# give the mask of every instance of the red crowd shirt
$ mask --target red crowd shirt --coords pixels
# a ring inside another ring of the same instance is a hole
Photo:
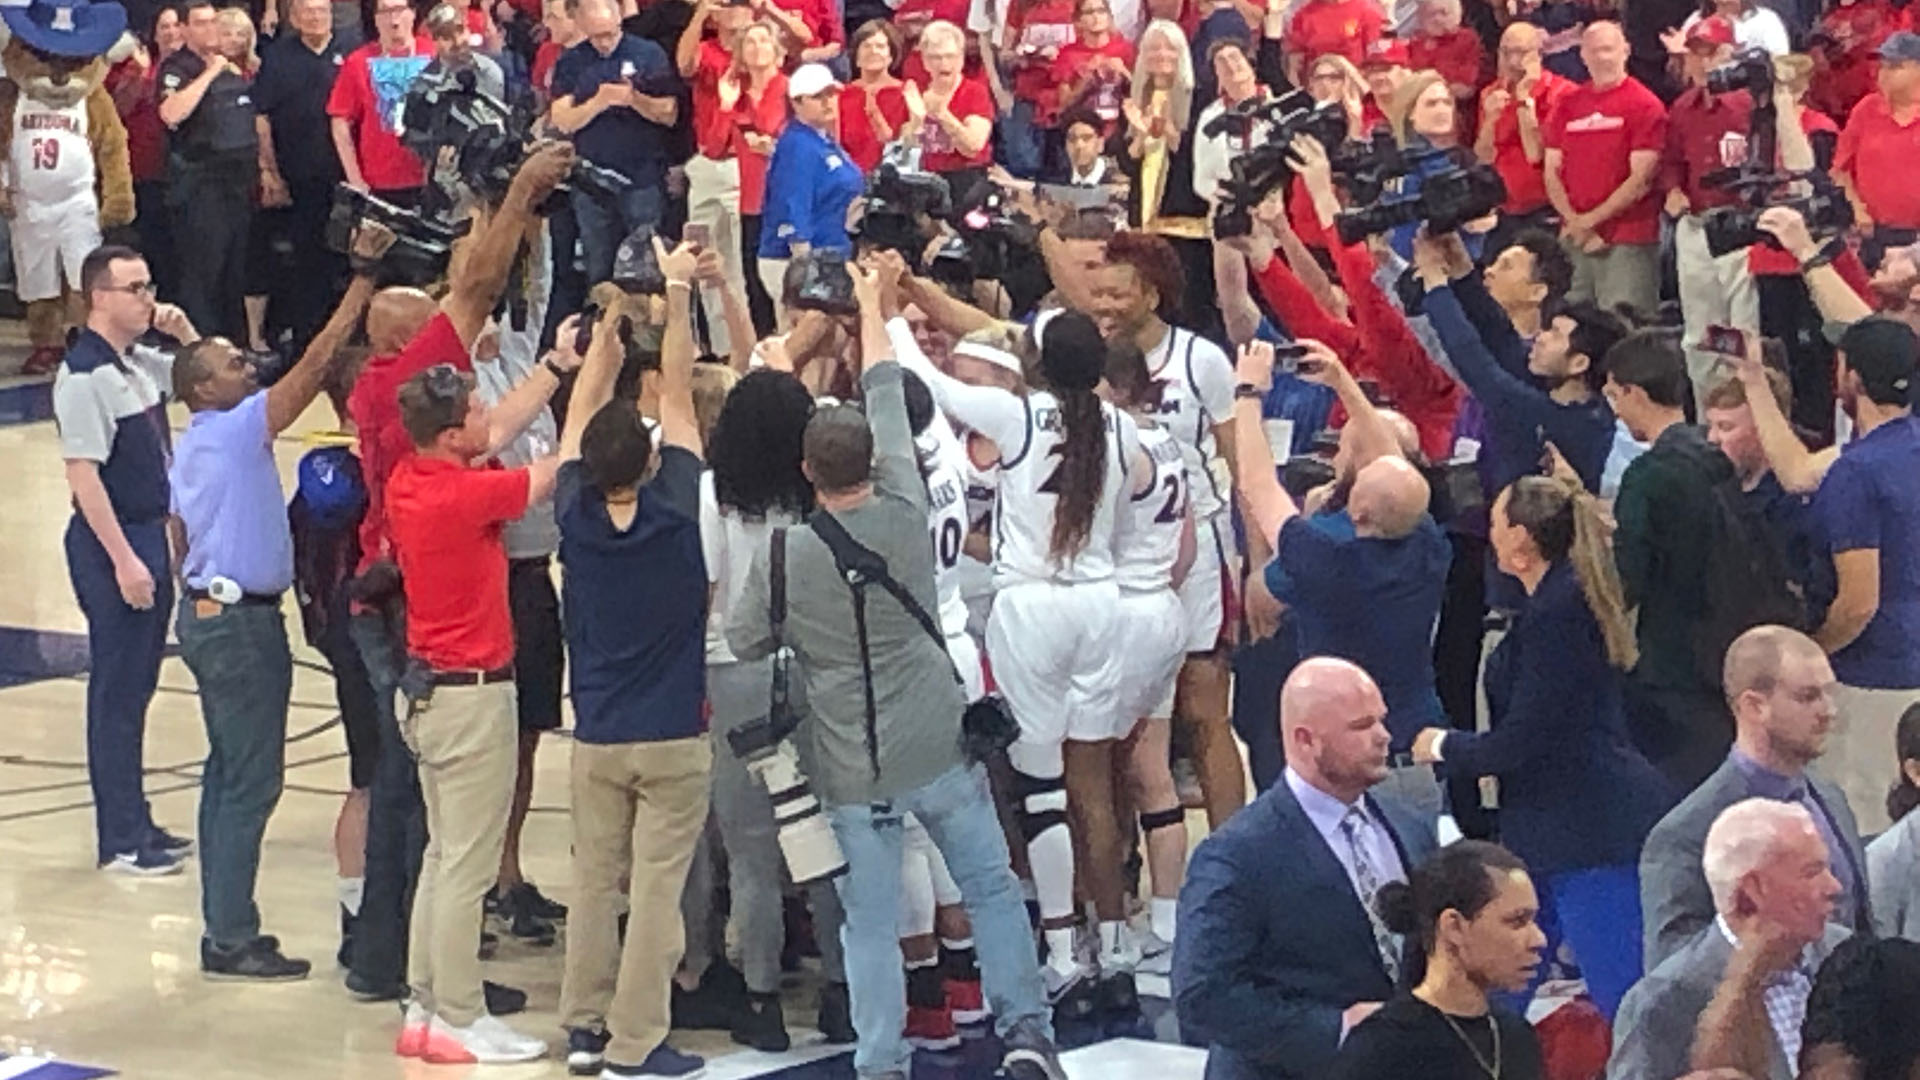
[[[766,177],[772,147],[763,153],[752,149],[745,138],[750,133],[759,133],[777,141],[789,118],[787,76],[776,72],[769,81],[758,100],[754,101],[751,87],[745,87],[730,117],[722,116],[723,122],[728,122],[731,134],[730,154],[738,159],[740,182],[740,212],[757,216],[764,208]]]
[[[969,156],[960,154],[947,131],[929,117],[921,131],[922,167],[931,172],[950,172],[987,165],[991,159],[990,139],[976,154]],[[974,116],[994,117],[994,109],[990,94],[984,82],[971,76],[963,75],[949,102],[949,110],[955,118],[963,121]],[[924,95],[928,84],[922,81],[920,87]]]
[[[1358,65],[1363,62],[1367,48],[1382,35],[1384,19],[1380,6],[1373,0],[1310,0],[1293,15],[1286,29],[1283,41],[1287,53],[1301,56],[1305,65],[1324,55],[1337,54]]]
[[[1603,203],[1630,175],[1630,154],[1635,151],[1665,152],[1667,114],[1658,97],[1630,75],[1616,86],[1597,91],[1590,83],[1574,85],[1560,102],[1551,121],[1542,128],[1546,147],[1563,152],[1561,179],[1575,212],[1588,212]],[[1649,244],[1658,242],[1661,199],[1655,183],[1643,198],[1599,227],[1598,234],[1606,243]]]
[[[1892,33],[1909,27],[1910,14],[1881,0],[1860,0],[1831,8],[1819,19],[1818,32],[1835,44],[1815,52],[1818,63],[1808,94],[1809,102],[1833,116],[1845,116],[1875,88],[1878,67],[1877,50]]]
[[[130,58],[113,65],[104,81],[127,133],[129,162],[132,179],[136,181],[160,180],[164,177],[167,139],[165,126],[157,112],[159,63],[156,58],[143,70]]]
[[[732,157],[732,125],[721,117],[718,96],[718,85],[721,78],[732,66],[733,55],[715,39],[710,37],[701,42],[691,87],[695,139],[698,153],[711,159],[722,160]]]
[[[1693,214],[1736,203],[1738,197],[1727,188],[1704,185],[1703,178],[1717,170],[1744,165],[1750,158],[1749,123],[1752,111],[1752,99],[1745,89],[1726,94],[1711,94],[1701,87],[1690,87],[1674,102],[1668,114],[1667,145],[1657,188],[1662,193],[1678,188],[1685,192]]]
[[[552,74],[554,63],[564,50],[556,41],[548,40],[541,43],[536,50],[530,68],[530,81],[543,101],[552,101]]]
[[[921,27],[928,21],[946,21],[965,28],[971,4],[969,0],[904,0],[901,4],[893,10],[893,22],[905,33],[908,24],[918,23]],[[907,35],[907,40],[912,41],[917,38],[917,26],[915,32]]]
[[[805,48],[812,48],[832,44],[845,45],[845,33],[843,23],[832,0],[772,0],[781,8],[799,17],[811,33],[812,39]],[[797,49],[794,56],[797,61]]]
[[[871,173],[879,165],[885,144],[874,127],[867,113],[868,89],[856,82],[841,88],[839,102],[840,142],[850,158],[866,173]],[[878,111],[896,136],[909,119],[903,83],[881,88],[873,94]]]
[[[1854,108],[1840,134],[1833,171],[1850,177],[1855,191],[1876,225],[1920,229],[1920,183],[1916,182],[1915,170],[1920,169],[1920,114],[1902,124],[1894,118],[1885,96],[1877,92],[1867,96]]]
[[[1092,110],[1104,120],[1111,122],[1120,116],[1135,60],[1135,45],[1117,34],[1110,34],[1107,43],[1097,48],[1077,41],[1063,49],[1053,64],[1052,79],[1061,97],[1048,121],[1049,126],[1057,122],[1059,113],[1070,105],[1064,98],[1067,88],[1102,59],[1111,58],[1119,61],[1125,75],[1117,80],[1103,78],[1091,84],[1079,101],[1081,105]]]
[[[1544,182],[1544,164],[1528,161],[1521,137],[1517,107],[1511,101],[1494,120],[1493,138],[1494,156],[1492,164],[1504,182],[1509,196],[1502,209],[1515,214],[1530,213],[1546,205],[1548,200]],[[1542,70],[1531,92],[1544,150],[1545,134],[1563,98],[1575,84],[1553,72]],[[1484,123],[1487,96],[1498,89],[1513,94],[1513,85],[1504,80],[1497,80],[1481,92],[1482,119]]]
[[[1749,248],[1749,269],[1751,274],[1758,276],[1798,276],[1800,271],[1797,259],[1780,249],[1761,243]],[[1810,136],[1819,133],[1837,134],[1839,129],[1833,120],[1822,112],[1802,106],[1799,118],[1802,131]]]
[[[418,373],[439,364],[448,364],[462,371],[471,371],[470,352],[446,314],[440,312],[397,354],[372,357],[354,384],[348,400],[348,411],[358,429],[364,481],[368,494],[367,509],[360,526],[361,560],[359,571],[363,572],[381,558],[393,555],[384,509],[387,479],[399,462],[413,455],[413,444],[402,426],[397,397],[401,385]]]
[[[1045,49],[1052,49],[1057,57],[1076,41],[1074,18],[1075,0],[1038,0],[1009,12],[1006,33],[1012,55],[1012,91],[1016,100],[1032,102],[1036,108],[1036,122],[1049,127],[1058,108],[1058,92],[1063,84],[1058,75],[1059,68],[1046,58]]]
[[[386,55],[377,41],[362,46],[346,56],[329,98],[327,108],[329,116],[347,120],[354,127],[356,151],[363,179],[374,192],[421,187],[427,180],[421,161],[401,143],[394,122],[406,88],[436,53],[429,39],[416,37],[411,53],[399,56]],[[379,69],[380,77],[374,78],[374,69]]]
[[[1451,84],[1462,84],[1478,90],[1489,78],[1486,52],[1477,34],[1469,28],[1460,27],[1450,33],[1436,37],[1416,36],[1408,41],[1411,70],[1431,69],[1438,72]],[[1468,140],[1476,130],[1476,96],[1465,99],[1456,99],[1457,129]]]
[[[504,524],[521,516],[528,508],[531,485],[528,469],[477,468],[415,454],[396,465],[386,487],[387,513],[406,594],[408,652],[437,670],[493,670],[512,664],[515,649],[507,586],[508,564],[503,538]]]

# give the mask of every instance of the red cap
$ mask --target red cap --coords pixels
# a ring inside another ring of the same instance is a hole
[[[1736,40],[1732,23],[1723,17],[1716,15],[1700,19],[1690,28],[1686,35],[1685,41],[1688,46],[1703,45],[1714,47],[1735,45]]]
[[[1406,41],[1391,37],[1381,37],[1369,45],[1363,61],[1362,67],[1383,66],[1408,66],[1410,62],[1410,54]]]

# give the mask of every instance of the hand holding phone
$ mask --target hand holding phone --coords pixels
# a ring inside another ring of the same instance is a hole
[[[1745,332],[1737,328],[1719,325],[1708,325],[1700,345],[1703,350],[1727,357],[1740,358],[1745,357],[1747,349]]]

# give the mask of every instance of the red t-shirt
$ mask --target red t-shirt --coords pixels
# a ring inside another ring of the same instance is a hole
[[[1373,0],[1310,0],[1295,13],[1288,24],[1283,41],[1287,53],[1299,55],[1307,65],[1323,55],[1337,54],[1358,65],[1363,62],[1367,48],[1381,36],[1384,19],[1380,6]]]
[[[867,113],[868,90],[856,83],[845,86],[841,91],[839,101],[840,142],[850,158],[866,173],[871,173],[879,165],[885,144],[874,127]],[[880,88],[873,96],[877,110],[896,136],[909,118],[902,84]]]
[[[167,133],[157,111],[159,62],[154,60],[143,72],[130,57],[113,66],[104,80],[127,133],[129,163],[132,180],[141,181],[160,180],[165,174]]]
[[[1602,204],[1630,175],[1630,154],[1635,151],[1665,152],[1667,111],[1658,98],[1635,78],[1627,77],[1621,83],[1600,91],[1589,83],[1572,86],[1542,131],[1547,149],[1558,149],[1563,155],[1561,178],[1573,210],[1587,212]],[[1658,241],[1661,199],[1655,183],[1640,200],[1599,227],[1598,234],[1606,243],[1650,244]]]
[[[1751,155],[1748,134],[1753,102],[1745,89],[1726,94],[1710,94],[1700,87],[1691,87],[1675,101],[1669,113],[1667,143],[1658,188],[1662,193],[1678,188],[1687,194],[1692,214],[1737,202],[1736,194],[1726,188],[1704,184],[1702,179],[1717,170],[1745,165]]]
[[[1013,95],[1018,100],[1033,102],[1037,108],[1050,115],[1057,105],[1058,70],[1045,50],[1051,50],[1055,59],[1075,41],[1074,0],[1036,0],[1009,12],[1005,36],[1010,44],[1006,50],[1011,57]]]
[[[904,32],[907,24],[917,24],[914,34],[907,35],[911,42],[917,38],[918,27],[929,21],[946,21],[965,28],[971,4],[970,0],[904,0],[893,11],[893,20]]]
[[[1885,97],[1878,92],[1868,95],[1854,108],[1840,134],[1833,172],[1850,176],[1857,195],[1876,225],[1920,229],[1920,183],[1916,183],[1916,170],[1920,170],[1920,115],[1901,123],[1895,120]]]
[[[701,42],[695,71],[691,83],[694,128],[698,153],[712,159],[723,160],[733,156],[731,124],[721,121],[718,97],[718,85],[721,78],[732,66],[733,55],[711,36]]]
[[[446,314],[438,312],[398,354],[372,357],[356,380],[348,399],[348,410],[358,431],[364,480],[369,500],[360,528],[361,572],[392,551],[384,514],[386,481],[396,465],[413,454],[413,444],[402,426],[397,397],[401,385],[416,374],[438,364],[449,364],[463,371],[471,371],[470,353]]]
[[[1889,35],[1906,27],[1909,15],[1880,0],[1862,0],[1853,4],[1833,7],[1822,16],[1817,30],[1835,44],[1816,50],[1817,65],[1808,96],[1810,103],[1834,116],[1846,116],[1866,96],[1875,91],[1878,66],[1877,51]]]
[[[396,543],[406,599],[408,652],[437,670],[493,670],[510,665],[516,652],[507,588],[508,561],[502,536],[505,524],[521,516],[529,506],[530,480],[528,469],[477,468],[415,454],[395,466],[386,486],[387,518]]]
[[[1797,259],[1783,250],[1761,243],[1748,248],[1750,273],[1757,276],[1798,276],[1800,271]],[[1810,136],[1819,133],[1837,134],[1839,129],[1833,120],[1822,112],[1802,106],[1799,118],[1802,131]]]
[[[1111,123],[1121,115],[1122,103],[1126,97],[1135,60],[1135,46],[1117,34],[1112,34],[1104,45],[1096,47],[1077,41],[1063,49],[1053,64],[1052,79],[1059,95],[1055,110],[1048,118],[1048,124],[1057,123],[1059,114],[1072,104],[1064,99],[1067,87],[1108,57],[1118,61],[1123,73],[1119,78],[1096,76],[1079,100],[1080,106],[1090,109],[1103,120]]]
[[[349,53],[333,86],[327,106],[329,116],[345,119],[354,128],[356,150],[362,177],[374,192],[422,187],[427,179],[420,160],[400,142],[395,121],[407,88],[435,55],[431,41],[416,37],[409,55],[387,56],[376,40]]]
[[[552,74],[554,63],[564,50],[556,41],[548,40],[541,43],[537,48],[530,66],[530,81],[543,101],[551,101],[553,96],[552,89]]]
[[[934,172],[949,172],[987,165],[991,159],[990,139],[976,154],[969,156],[959,153],[946,129],[929,117],[921,129],[922,167]],[[983,81],[963,75],[949,102],[949,110],[956,119],[964,120],[978,115],[993,120],[994,110],[989,91]],[[928,86],[924,82],[920,84],[923,95]]]
[[[1494,120],[1494,158],[1492,164],[1507,186],[1508,198],[1502,209],[1515,214],[1529,213],[1546,205],[1548,201],[1544,183],[1544,164],[1531,162],[1527,159],[1519,128],[1518,110],[1510,103]],[[1535,83],[1531,96],[1535,103],[1535,115],[1544,145],[1545,133],[1565,94],[1575,84],[1551,72],[1543,70]],[[1486,97],[1496,89],[1513,90],[1504,80],[1498,80],[1481,92],[1481,107],[1484,111]]]
[[[752,150],[745,137],[750,132],[763,134],[776,141],[790,117],[785,74],[774,73],[757,102],[753,101],[751,87],[745,87],[732,115],[732,154],[738,159],[740,180],[740,211],[744,214],[760,214],[764,207],[766,176],[771,153],[771,145],[764,153]]]
[[[845,35],[843,23],[832,0],[772,0],[781,8],[799,17],[813,36],[806,49],[832,44],[845,45]],[[793,52],[791,59],[797,63],[799,49]]]

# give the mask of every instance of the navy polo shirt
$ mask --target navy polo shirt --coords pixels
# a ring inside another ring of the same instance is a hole
[[[674,97],[681,93],[681,83],[664,50],[654,42],[623,33],[611,53],[602,56],[591,41],[582,41],[562,54],[555,64],[552,79],[555,95],[569,94],[576,103],[586,102],[607,82],[628,82],[649,96]],[[589,162],[621,173],[638,185],[653,186],[663,182],[668,163],[671,129],[651,122],[632,109],[622,107],[605,110],[573,135],[576,152]]]
[[[634,518],[626,529],[615,528],[601,493],[586,479],[584,467],[575,460],[560,467],[554,507],[560,532],[559,557],[565,569],[561,604],[575,717],[575,738],[582,743],[615,744],[692,738],[705,732],[705,631],[708,581],[699,529],[700,459],[683,448],[668,446],[660,450],[658,472],[642,487]]]
[[[83,327],[71,345],[55,378],[53,401],[62,459],[95,461],[116,518],[123,523],[148,523],[163,520],[170,511],[169,463],[170,439],[163,387],[171,385],[171,356],[140,345],[121,357],[99,333]]]
[[[1831,657],[1836,676],[1845,684],[1861,688],[1906,689],[1920,687],[1920,480],[1920,420],[1909,417],[1891,420],[1847,445],[1825,476],[1815,498],[1815,509],[1831,555],[1866,549],[1878,550],[1880,591],[1878,611],[1856,639]]]

